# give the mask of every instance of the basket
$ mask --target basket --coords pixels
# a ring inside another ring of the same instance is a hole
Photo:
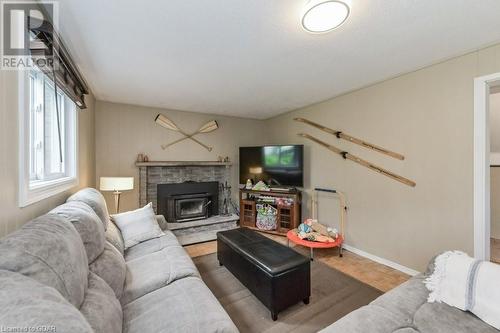
[[[256,208],[257,208],[257,212],[256,225],[257,228],[263,230],[277,230],[277,209],[270,205],[259,204]]]

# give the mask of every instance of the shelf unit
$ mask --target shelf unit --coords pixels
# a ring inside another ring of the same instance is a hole
[[[246,227],[264,232],[285,236],[288,231],[292,229],[297,228],[301,220],[301,210],[302,194],[299,190],[289,191],[257,191],[245,189],[240,189],[239,195],[240,203],[240,225]],[[256,221],[257,215],[256,206],[262,196],[278,198],[285,198],[292,199],[292,202],[290,206],[286,205],[287,206],[270,203],[273,206],[278,209],[277,222],[278,228],[275,230],[262,230],[256,227]]]

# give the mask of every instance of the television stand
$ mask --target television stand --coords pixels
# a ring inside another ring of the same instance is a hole
[[[292,188],[278,187],[271,187],[271,191],[278,192],[296,192],[297,190],[296,188]]]
[[[269,191],[256,191],[249,189],[240,189],[239,193],[240,205],[240,226],[268,233],[284,236],[286,236],[287,232],[298,227],[302,220],[301,212],[302,194],[300,190],[294,189],[283,189],[277,190],[273,188]],[[277,209],[277,230],[262,230],[256,227],[257,212],[256,207],[260,203],[270,204]],[[283,200],[277,200],[273,203],[273,199],[281,199],[289,200],[290,205],[282,204]]]

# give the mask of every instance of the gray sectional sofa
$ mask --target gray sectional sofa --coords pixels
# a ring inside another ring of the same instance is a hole
[[[434,264],[431,260],[427,272],[414,277],[403,284],[379,297],[368,305],[350,313],[333,324],[321,331],[320,333],[438,333],[500,333],[496,329],[482,321],[471,313],[462,311],[454,307],[449,306],[444,303],[427,303],[429,292],[422,281],[434,270]]]
[[[121,332],[237,332],[235,325],[200,277],[192,261],[172,233],[166,230],[164,236],[147,241],[125,250],[120,232],[109,219],[105,202],[101,194],[96,189],[84,189],[69,198],[67,202],[48,213],[27,223],[20,229],[0,240],[0,327],[3,331],[88,332],[116,333]],[[160,219],[160,226],[165,226],[164,220]]]

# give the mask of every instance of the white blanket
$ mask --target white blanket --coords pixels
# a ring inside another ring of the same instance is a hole
[[[475,314],[479,318],[496,329],[500,329],[500,265],[489,262],[476,260],[464,253],[459,251],[448,251],[438,256],[435,261],[435,269],[432,275],[427,278],[424,282],[430,293],[428,298],[428,302],[443,302],[447,304],[458,308],[464,311],[469,311]]]

